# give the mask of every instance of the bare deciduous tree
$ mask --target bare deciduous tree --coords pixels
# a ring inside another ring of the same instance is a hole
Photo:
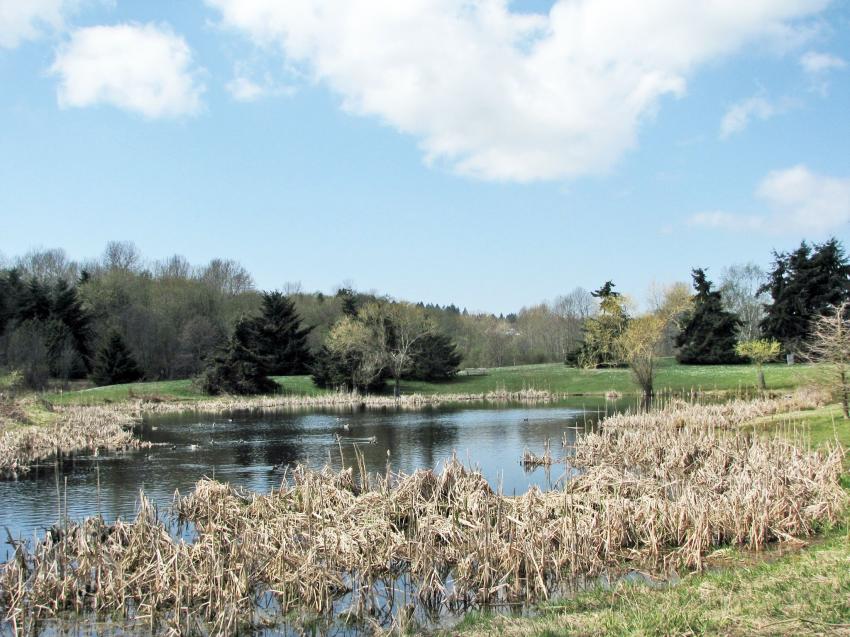
[[[764,305],[770,301],[770,297],[764,292],[758,292],[768,277],[763,269],[753,263],[736,264],[724,269],[722,273],[720,289],[722,301],[725,309],[738,315],[741,324],[738,336],[741,341],[750,341],[758,339],[761,333],[759,325],[764,316]]]
[[[825,384],[841,404],[844,419],[850,419],[850,302],[844,302],[825,315],[817,317],[812,323],[810,337],[803,357],[812,362],[820,363],[823,367]]]

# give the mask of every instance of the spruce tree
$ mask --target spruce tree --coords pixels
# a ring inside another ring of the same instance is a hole
[[[770,292],[773,302],[765,307],[765,316],[760,325],[765,336],[780,341],[788,351],[797,350],[808,337],[812,321],[850,298],[850,264],[840,242],[833,238],[822,244],[809,245],[804,240],[797,249],[788,253],[774,252],[774,264],[768,280],[758,292]]]
[[[432,333],[422,337],[416,342],[412,356],[412,365],[405,378],[416,380],[435,381],[446,380],[454,376],[457,372],[463,356],[458,352],[455,345],[448,336],[438,333]]]
[[[275,392],[278,388],[277,384],[268,377],[268,359],[259,352],[257,331],[254,320],[244,319],[238,321],[230,338],[225,346],[210,359],[200,379],[200,385],[206,393],[216,395],[225,393],[239,395],[251,395]]]
[[[307,337],[312,330],[311,326],[303,329],[293,301],[280,292],[263,292],[261,315],[253,320],[256,332],[257,352],[267,360],[267,373],[271,375],[293,375],[306,373],[312,360],[307,341]]]
[[[686,364],[721,364],[738,363],[742,360],[736,352],[737,332],[740,323],[736,315],[724,309],[720,292],[711,290],[712,284],[707,278],[704,269],[693,269],[692,274],[694,287],[697,293],[694,298],[694,305],[689,319],[683,330],[676,338],[676,345],[680,348],[677,354],[677,361]]]
[[[140,380],[142,374],[135,360],[120,334],[114,330],[97,353],[91,375],[91,380],[98,386],[128,383]]]

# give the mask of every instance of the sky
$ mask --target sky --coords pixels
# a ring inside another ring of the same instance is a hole
[[[150,260],[180,254],[197,264],[219,257],[239,260],[264,290],[299,281],[304,289],[330,292],[344,283],[406,299],[498,312],[514,311],[581,286],[592,290],[608,279],[639,300],[651,284],[688,280],[691,268],[704,266],[715,280],[732,263],[770,264],[772,252],[835,236],[850,248],[850,4],[823,0],[642,0],[404,0],[0,0],[0,252],[8,260],[33,248],[63,247],[73,259],[96,257],[110,240],[132,240]]]

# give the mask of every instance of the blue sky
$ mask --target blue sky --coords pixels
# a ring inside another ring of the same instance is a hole
[[[633,7],[614,0],[525,1],[419,0],[403,3],[368,0],[202,1],[0,0],[0,250],[7,258],[35,247],[62,247],[74,258],[97,256],[110,239],[132,239],[149,259],[178,253],[199,264],[217,256],[238,259],[264,289],[299,280],[305,289],[330,291],[344,281],[404,298],[506,313],[582,286],[592,289],[608,278],[640,300],[650,284],[685,280],[697,265],[718,277],[723,266],[750,260],[767,266],[772,252],[833,235],[850,244],[850,16],[846,3],[806,0],[705,1],[698,9],[674,0],[648,0]]]

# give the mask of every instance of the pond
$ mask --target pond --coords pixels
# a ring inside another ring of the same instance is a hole
[[[171,504],[176,489],[186,495],[202,477],[209,477],[263,493],[280,485],[286,467],[301,463],[317,469],[328,464],[338,470],[342,459],[347,467],[355,464],[355,448],[362,453],[369,472],[400,471],[409,473],[421,468],[438,468],[454,454],[465,464],[479,469],[493,487],[507,494],[524,493],[532,484],[547,490],[570,476],[569,463],[527,471],[519,462],[525,448],[540,455],[548,438],[555,459],[568,455],[571,448],[562,446],[565,434],[569,442],[587,428],[592,428],[604,413],[624,408],[626,404],[590,400],[565,404],[474,408],[441,407],[415,411],[294,411],[256,414],[244,412],[221,415],[188,414],[148,417],[138,429],[139,437],[155,444],[152,448],[101,457],[77,456],[58,467],[52,463],[38,468],[25,480],[0,482],[0,529],[6,528],[13,538],[30,539],[56,523],[62,513],[74,520],[101,513],[107,521],[134,517],[140,489],[163,510]],[[4,542],[0,551],[0,561],[6,561],[13,548]]]

